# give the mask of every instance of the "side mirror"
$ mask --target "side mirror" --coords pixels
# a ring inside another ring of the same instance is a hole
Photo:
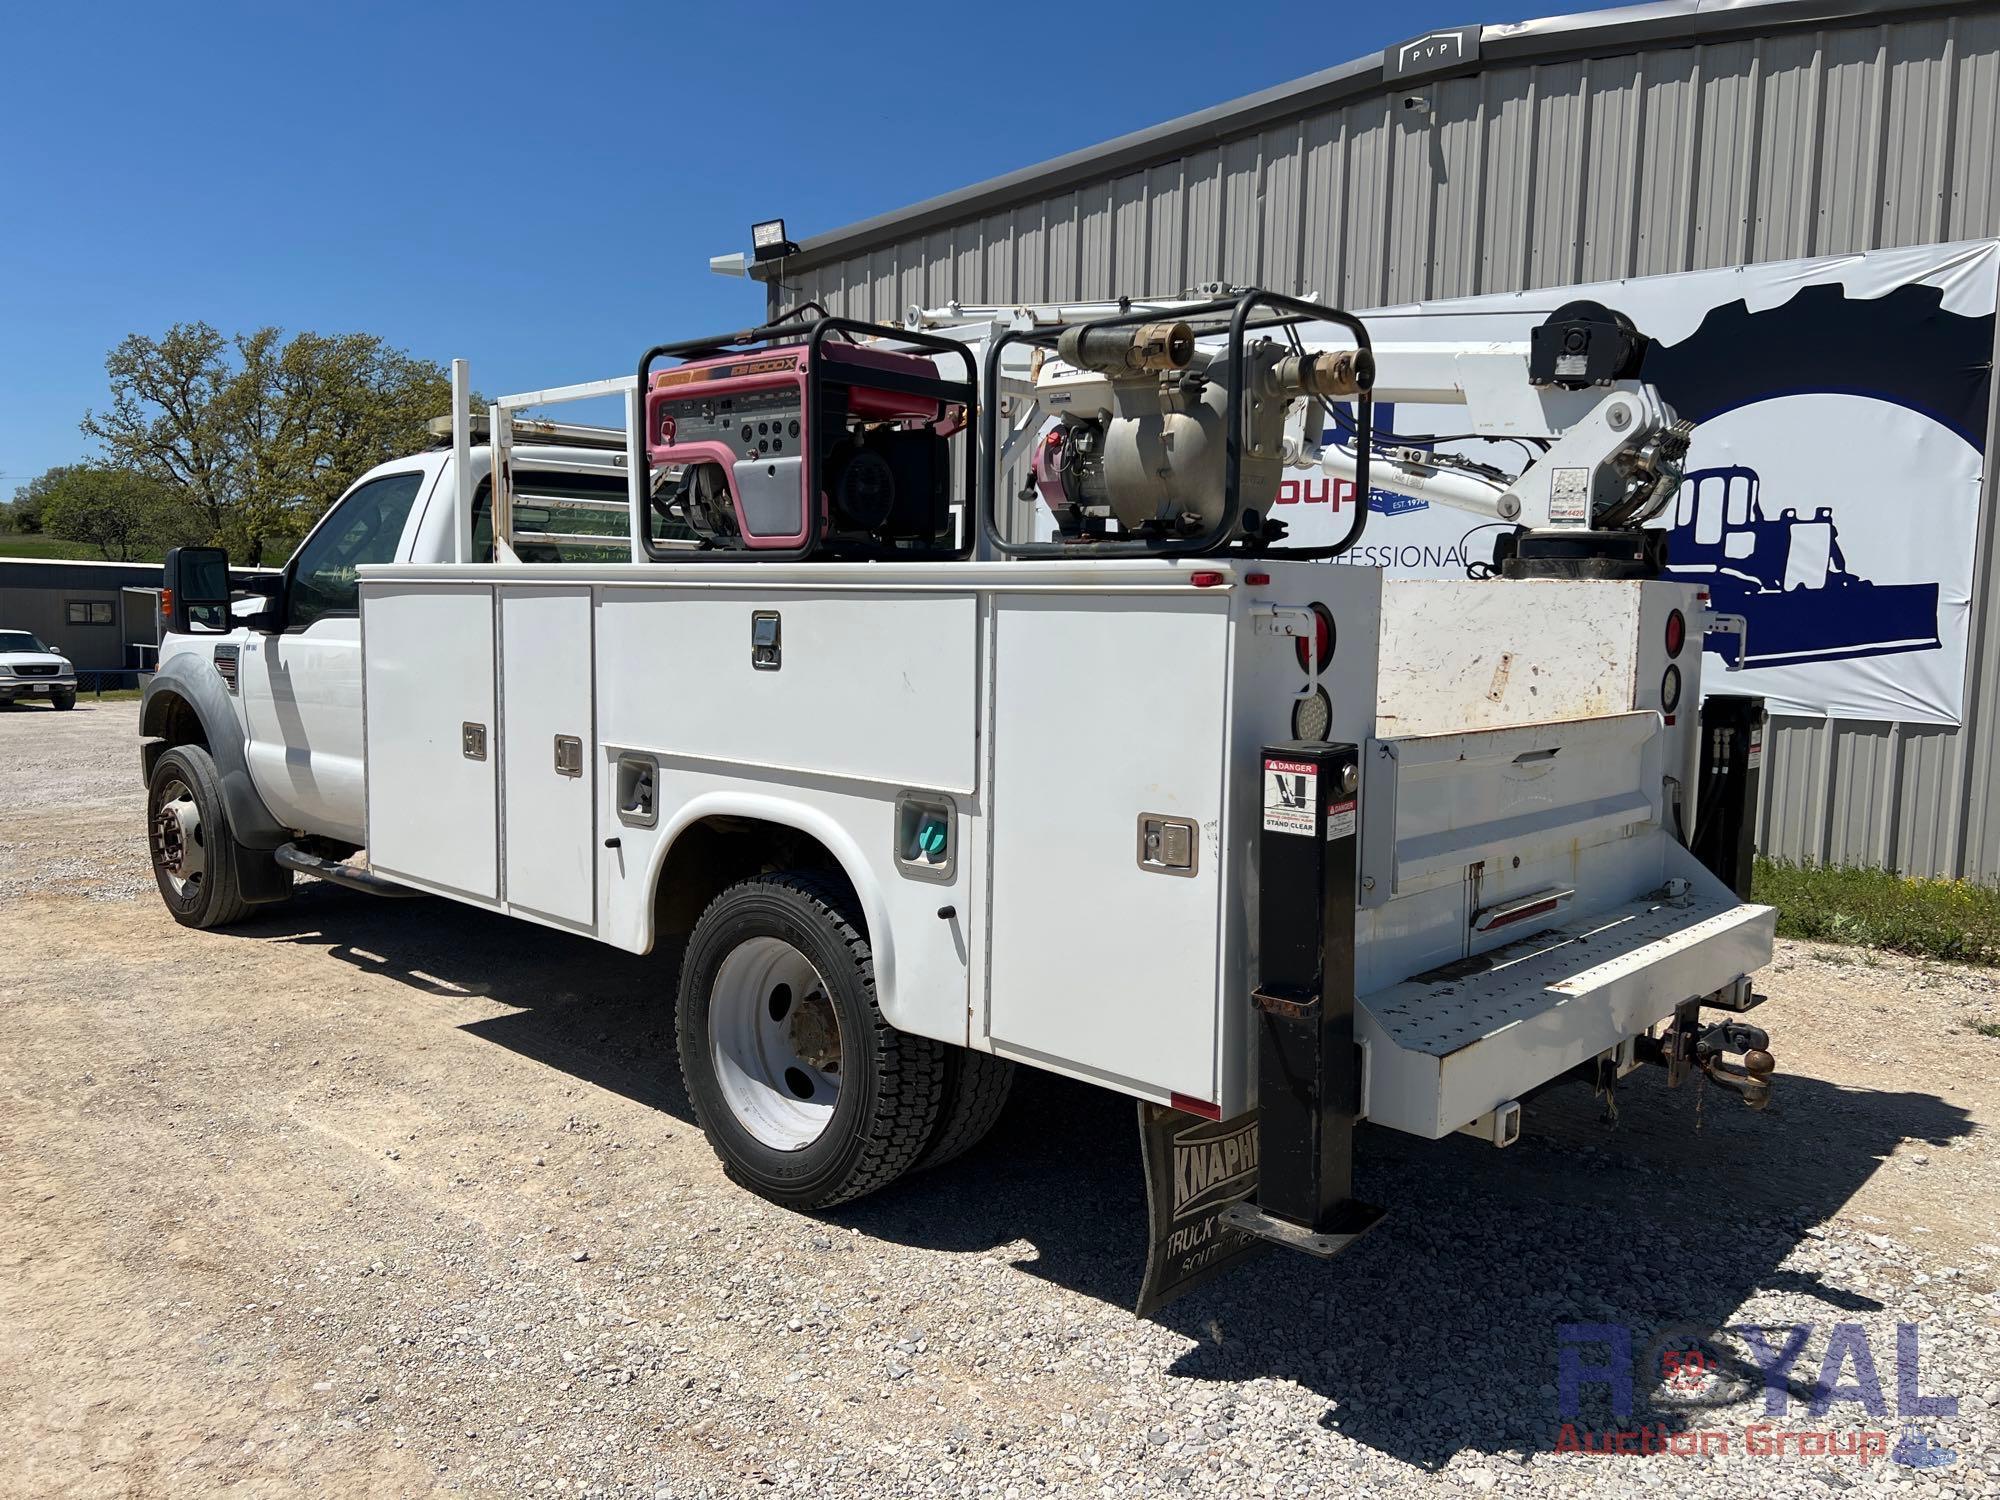
[[[160,611],[167,630],[183,634],[194,630],[227,631],[230,627],[230,585],[226,550],[206,547],[181,547],[168,550],[163,565]]]

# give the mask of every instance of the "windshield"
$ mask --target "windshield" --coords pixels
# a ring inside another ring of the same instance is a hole
[[[22,631],[0,630],[0,651],[28,651],[41,652],[49,649],[29,632]]]

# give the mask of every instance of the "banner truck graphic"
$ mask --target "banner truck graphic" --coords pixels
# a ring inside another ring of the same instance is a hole
[[[1937,582],[1879,585],[1849,570],[1830,506],[1818,506],[1809,517],[1788,506],[1774,517],[1765,512],[1757,471],[1737,464],[1687,474],[1673,520],[1668,570],[1672,576],[1709,587],[1715,609],[1743,616],[1749,627],[1745,637],[1717,633],[1707,645],[1738,666],[1764,667],[1940,649]]]
[[[1953,727],[1962,721],[1972,592],[1991,413],[2000,240],[1891,249],[1412,304],[1362,314],[1378,343],[1466,340],[1520,341],[1559,305],[1582,297],[1620,309],[1650,335],[1642,375],[1693,429],[1678,502],[1654,523],[1670,529],[1668,576],[1709,587],[1717,610],[1744,618],[1747,636],[1709,635],[1710,686],[1725,682],[1718,657],[1746,656],[1723,690],[1763,698],[1772,714]],[[1347,562],[1384,567],[1393,577],[1463,578],[1486,567],[1499,526],[1474,524],[1451,507],[1408,505],[1371,495],[1367,531]],[[1377,440],[1386,446],[1428,449],[1512,475],[1535,456],[1531,440],[1465,436],[1456,408],[1378,405]],[[1308,546],[1337,539],[1352,520],[1352,489],[1303,474],[1277,496],[1292,541]],[[1336,408],[1331,426],[1344,441],[1350,417]]]

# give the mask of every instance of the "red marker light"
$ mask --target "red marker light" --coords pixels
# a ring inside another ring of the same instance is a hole
[[[1301,637],[1295,638],[1295,650],[1300,669],[1309,672],[1323,671],[1333,654],[1336,633],[1333,618],[1324,606],[1316,602],[1311,607],[1315,620],[1315,633],[1309,650],[1307,638]]]
[[[1670,658],[1677,658],[1684,647],[1686,635],[1686,622],[1681,610],[1673,609],[1667,618],[1665,630],[1665,647]]]
[[[1223,585],[1226,581],[1225,575],[1217,571],[1197,571],[1190,575],[1189,581],[1192,586],[1198,588],[1209,588]]]
[[[1244,582],[1251,586],[1264,586],[1270,583],[1270,575],[1262,572],[1253,572],[1245,575]]]
[[[1170,1096],[1171,1108],[1212,1120],[1221,1120],[1221,1111],[1219,1105],[1174,1091]]]

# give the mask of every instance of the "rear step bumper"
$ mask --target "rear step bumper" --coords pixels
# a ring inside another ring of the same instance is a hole
[[[1358,999],[1356,1037],[1366,1045],[1365,1119],[1425,1137],[1438,1139],[1670,1017],[1678,1005],[1720,990],[1769,961],[1776,913],[1768,906],[1738,903],[1733,895],[1692,893],[1675,897],[1656,897],[1547,927],[1521,940],[1427,972]]]

